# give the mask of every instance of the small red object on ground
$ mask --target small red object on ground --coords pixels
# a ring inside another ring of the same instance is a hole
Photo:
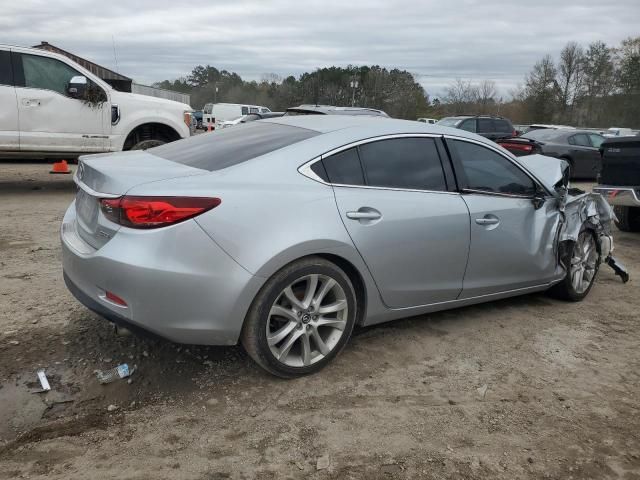
[[[51,171],[49,172],[52,174],[68,174],[72,173],[70,169],[66,160],[62,160],[54,163]]]

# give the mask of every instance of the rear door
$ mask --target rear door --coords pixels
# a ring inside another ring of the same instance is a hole
[[[15,152],[19,150],[19,124],[16,92],[14,87],[12,67],[11,66],[11,55],[9,50],[0,50],[0,151],[7,152]]]
[[[555,238],[559,223],[559,215],[555,202],[549,199],[539,208],[535,207],[533,198],[539,188],[531,177],[513,161],[496,150],[472,141],[447,139],[447,143],[453,155],[457,178],[470,213],[470,249],[461,298],[468,298],[546,284],[554,278],[556,270]]]
[[[455,300],[461,291],[469,244],[469,215],[465,204],[458,193],[449,191],[435,138],[421,137],[400,137],[368,142],[322,158],[328,180],[333,184],[339,213],[356,247],[371,271],[385,304],[394,309]]]
[[[106,150],[107,136],[105,130],[110,124],[110,109],[108,101],[91,105],[81,99],[71,98],[67,93],[68,84],[73,76],[86,76],[62,60],[43,55],[12,51],[12,63],[16,87],[17,101],[19,113],[19,127],[21,134],[20,151],[60,152],[101,152]]]

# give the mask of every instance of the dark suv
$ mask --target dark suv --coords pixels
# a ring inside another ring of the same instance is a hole
[[[447,117],[442,119],[436,124],[438,125],[457,128],[471,132],[476,133],[489,139],[494,140],[501,138],[516,136],[516,132],[510,120],[502,117],[494,116],[468,115],[459,115],[461,116]]]

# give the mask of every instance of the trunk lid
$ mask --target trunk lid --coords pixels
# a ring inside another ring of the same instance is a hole
[[[124,195],[133,187],[141,184],[181,177],[208,174],[208,171],[184,165],[155,156],[145,151],[130,151],[116,154],[109,154],[80,157],[74,180],[79,187],[76,196],[76,227],[78,235],[95,249],[99,249],[110,240],[120,227],[106,218],[100,210],[100,199],[118,197]]]

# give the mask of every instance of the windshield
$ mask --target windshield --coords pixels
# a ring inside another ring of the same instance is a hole
[[[462,121],[462,119],[457,117],[447,117],[437,122],[437,125],[439,125],[447,127],[454,127]]]

